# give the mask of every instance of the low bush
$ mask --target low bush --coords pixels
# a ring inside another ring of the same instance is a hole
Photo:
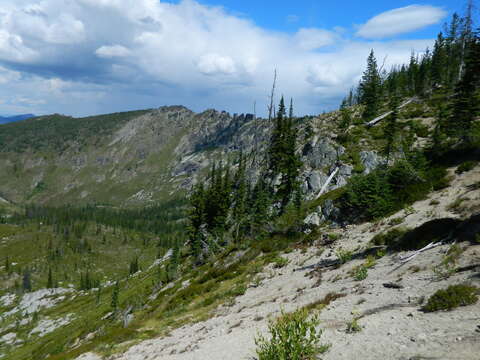
[[[378,246],[385,245],[388,247],[390,247],[405,235],[405,234],[408,230],[404,228],[394,228],[386,232],[380,233],[374,236],[372,240],[373,243]]]
[[[426,305],[422,307],[422,310],[426,312],[432,312],[444,310],[451,310],[460,306],[465,306],[473,304],[477,302],[478,298],[477,294],[479,289],[473,286],[464,284],[463,284],[449,286],[448,288],[439,290],[429,298]]]
[[[275,268],[281,268],[285,267],[288,263],[289,262],[288,259],[286,259],[280,256],[278,256],[274,258],[272,262],[273,262],[274,265],[272,266]]]
[[[460,220],[448,218],[442,218],[429,221],[412,230],[404,228],[395,228],[383,233],[378,234],[371,240],[376,246],[385,245],[390,250],[398,251],[403,250],[418,250],[432,242],[435,242],[447,238],[450,234],[461,222]]]
[[[417,154],[410,162],[403,160],[399,161],[393,166],[387,169],[382,168],[365,175],[352,176],[347,185],[345,191],[336,202],[348,220],[355,222],[378,219],[389,215],[411,204],[416,201],[424,199],[430,191],[443,189],[449,185],[446,169],[437,167],[428,168],[421,154]]]
[[[455,172],[458,174],[462,174],[463,172],[467,172],[473,169],[478,163],[479,162],[473,161],[467,161],[465,162],[464,162],[460,165],[458,167]]]
[[[261,335],[256,338],[255,342],[257,349],[258,360],[313,360],[318,358],[317,355],[323,353],[328,349],[328,345],[319,345],[321,334],[316,328],[319,324],[319,320],[317,316],[309,317],[307,309],[301,309],[291,313],[284,313],[277,319],[269,323],[269,331],[271,335],[270,340]]]
[[[341,264],[344,264],[351,260],[353,255],[351,251],[340,249],[339,249],[335,252],[338,259]]]
[[[355,269],[354,274],[353,276],[356,281],[361,281],[366,279],[368,275],[368,270],[366,266],[362,265]]]

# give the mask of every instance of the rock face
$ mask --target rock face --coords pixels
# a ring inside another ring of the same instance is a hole
[[[224,111],[208,110],[197,114],[182,106],[169,106],[145,112],[112,129],[100,138],[91,137],[76,141],[66,142],[62,151],[47,147],[44,151],[0,152],[0,194],[14,203],[21,204],[27,200],[38,203],[104,203],[127,206],[149,203],[160,200],[160,194],[173,194],[179,191],[189,191],[194,183],[205,174],[212,161],[226,160],[235,162],[240,151],[247,155],[248,177],[255,182],[264,163],[273,122],[256,118],[252,114],[231,115]],[[338,161],[346,150],[335,142],[333,133],[326,137],[320,129],[316,129],[317,135],[305,136],[307,121],[299,120],[299,133],[298,152],[304,164],[300,180],[305,197],[310,200],[316,196],[332,171],[339,165],[341,169],[327,190],[332,190],[345,185],[352,172],[352,166]],[[378,166],[382,160],[375,152],[363,151],[360,156],[367,173]],[[19,123],[19,127],[27,125]]]
[[[360,158],[363,165],[365,169],[364,172],[367,174],[379,166],[383,163],[384,163],[385,159],[377,154],[375,151],[361,151],[360,154]]]

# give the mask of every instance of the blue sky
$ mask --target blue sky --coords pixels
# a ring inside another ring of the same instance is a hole
[[[444,9],[450,14],[456,11],[462,14],[464,6],[461,0],[436,0],[424,2],[403,0],[391,1],[383,1],[379,0],[369,1],[348,0],[342,1],[321,1],[309,0],[283,1],[265,0],[261,1],[249,0],[235,0],[213,1],[209,0],[201,2],[212,6],[219,5],[224,6],[227,10],[252,19],[259,26],[275,30],[293,32],[297,31],[299,27],[309,27],[332,28],[338,26],[344,27],[348,31],[352,32],[352,25],[364,23],[368,19],[383,12],[396,8],[404,7],[415,4],[430,5]],[[420,38],[436,36],[439,28],[436,23],[410,35],[411,38]],[[170,1],[175,4],[179,1]]]
[[[398,1],[294,1],[210,0],[206,1],[110,0],[1,0],[0,5],[0,114],[34,113],[43,114],[56,112],[77,116],[180,104],[197,111],[213,108],[233,113],[251,112],[255,101],[259,115],[264,115],[274,70],[278,70],[278,95],[293,96],[297,115],[312,114],[335,108],[349,88],[358,82],[370,49],[374,49],[379,59],[386,59],[387,66],[407,61],[412,51],[421,52],[432,45],[438,31],[454,11],[463,12],[463,4],[451,0],[422,2]]]

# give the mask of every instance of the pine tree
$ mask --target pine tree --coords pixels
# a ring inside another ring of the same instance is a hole
[[[133,275],[139,271],[138,257],[136,257],[130,262],[129,273],[131,275]]]
[[[207,195],[202,182],[195,186],[190,197],[190,205],[191,207],[189,213],[189,228],[188,228],[190,244],[191,244],[192,254],[196,262],[199,263],[202,261],[202,241],[204,238],[202,227],[205,223],[206,219],[206,195]],[[212,175],[211,180],[212,182]]]
[[[467,45],[467,57],[465,61],[465,69],[462,77],[456,87],[452,108],[452,113],[449,124],[454,130],[454,132],[464,144],[471,144],[474,140],[472,134],[474,120],[480,113],[480,95],[479,91],[480,87],[480,39],[478,35],[470,39]]]
[[[360,97],[360,101],[365,107],[362,116],[364,120],[369,120],[373,118],[377,115],[380,106],[381,94],[381,79],[378,68],[376,58],[372,49],[367,60],[367,68],[363,74],[359,87]]]
[[[285,147],[285,127],[286,123],[285,116],[286,116],[284,99],[282,95],[279,106],[271,138],[270,143],[268,154],[269,160],[269,169],[272,178],[278,175],[282,172],[283,155],[283,151]]]
[[[180,253],[179,240],[175,241],[174,245],[172,249],[172,253],[168,266],[168,271],[167,275],[169,281],[175,280],[177,277],[178,268],[180,260]]]
[[[270,200],[270,194],[266,180],[266,176],[260,176],[252,192],[251,197],[251,217],[253,226],[257,228],[263,226],[270,218],[269,214]]]
[[[111,307],[114,312],[118,311],[117,310],[119,297],[119,283],[120,282],[116,281],[112,292],[111,303]]]
[[[32,290],[31,279],[31,274],[29,270],[27,269],[25,269],[23,275],[22,283],[22,287],[24,292],[29,292]]]
[[[50,267],[48,273],[47,288],[49,288],[49,289],[54,287],[53,279],[52,274],[51,268]]]

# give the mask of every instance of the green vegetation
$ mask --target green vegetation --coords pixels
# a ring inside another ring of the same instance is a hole
[[[353,320],[347,323],[346,333],[356,333],[361,331],[362,329],[362,328],[358,322],[358,320],[359,319],[355,318]]]
[[[467,162],[463,162],[461,165],[460,164],[456,170],[457,175],[458,174],[461,174],[465,172],[467,172],[471,170],[476,166],[477,166],[478,162],[474,161],[465,161]]]
[[[336,251],[335,253],[337,257],[340,264],[344,264],[348,262],[352,259],[353,254],[351,251],[342,249],[341,248],[337,250]]]
[[[376,170],[366,175],[359,175],[353,176],[347,184],[345,192],[337,201],[344,213],[349,214],[348,218],[354,221],[371,220],[381,218],[389,215],[411,204],[416,201],[424,199],[429,192],[433,190],[437,190],[444,187],[447,173],[445,169],[441,168],[416,168],[406,161],[398,161],[395,165],[389,168]]]
[[[426,305],[422,307],[422,310],[426,312],[432,312],[446,310],[451,310],[457,307],[475,304],[478,300],[478,288],[465,284],[461,284],[459,285],[452,285],[445,289],[439,290],[429,298]]]
[[[365,280],[368,276],[368,269],[367,267],[362,265],[362,266],[357,267],[355,271],[354,272],[354,278],[356,281],[360,281]]]
[[[5,124],[0,126],[0,152],[23,152],[28,150],[37,151],[48,149],[53,149],[59,151],[64,151],[73,141],[82,144],[88,139],[93,137],[98,140],[114,131],[130,120],[148,112],[148,110],[135,111],[94,116],[83,118],[76,118],[60,115],[58,114],[29,119],[18,123]]]
[[[318,316],[309,317],[307,309],[301,309],[291,313],[284,313],[277,319],[270,322],[269,327],[271,338],[268,339],[260,335],[255,340],[257,347],[257,353],[259,360],[311,360],[318,359],[318,355],[324,352],[328,349],[328,345],[320,345],[321,331],[317,330],[319,323]]]

